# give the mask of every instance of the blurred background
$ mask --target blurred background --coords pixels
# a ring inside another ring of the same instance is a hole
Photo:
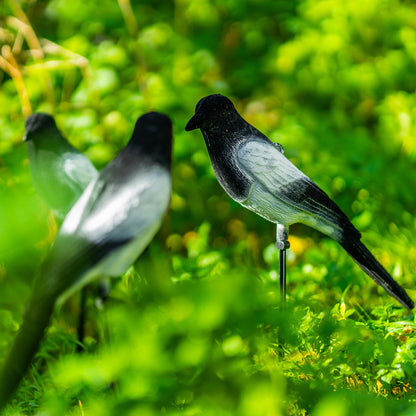
[[[50,210],[33,190],[23,135],[25,118],[35,111],[53,114],[62,133],[100,169],[107,164],[128,141],[137,117],[153,109],[170,115],[174,124],[173,202],[161,230],[143,257],[115,284],[108,303],[99,310],[91,297],[87,344],[89,354],[75,356],[77,303],[71,301],[57,312],[38,359],[15,402],[15,410],[33,414],[41,408],[45,414],[241,415],[331,415],[368,414],[413,414],[414,320],[357,268],[342,248],[319,233],[300,225],[291,227],[288,266],[289,308],[279,309],[277,279],[278,254],[274,246],[275,227],[232,201],[216,181],[201,133],[183,131],[199,99],[214,92],[229,96],[245,119],[285,148],[285,155],[331,196],[362,233],[366,245],[413,297],[416,271],[416,95],[416,6],[414,1],[384,0],[273,0],[199,0],[153,1],[7,0],[0,3],[0,336],[0,360],[4,358],[21,320],[23,308],[40,263],[54,239],[56,224]]]

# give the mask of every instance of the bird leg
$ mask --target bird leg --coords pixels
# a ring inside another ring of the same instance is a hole
[[[284,303],[286,299],[286,250],[291,246],[288,240],[289,232],[289,228],[286,226],[280,224],[276,224],[276,246],[279,250],[279,278],[281,297],[282,303]]]

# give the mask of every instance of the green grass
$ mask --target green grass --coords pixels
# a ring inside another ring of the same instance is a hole
[[[34,364],[6,415],[20,414],[18,408],[34,415],[39,406],[45,414],[146,414],[291,415],[364,414],[376,408],[382,414],[405,414],[413,408],[415,325],[413,317],[397,306],[347,259],[340,267],[328,260],[322,265],[320,258],[347,257],[334,243],[325,240],[309,250],[309,261],[289,263],[289,299],[284,308],[280,305],[275,260],[277,253],[268,248],[264,255],[272,264],[258,268],[235,247],[229,252],[214,249],[204,223],[198,231],[187,237],[187,251],[173,252],[156,242],[120,280],[114,280],[111,296],[99,310],[90,296],[86,343],[87,352],[77,355],[75,329],[76,303],[72,302],[56,313],[51,327]],[[350,277],[350,282],[343,293],[336,276]]]

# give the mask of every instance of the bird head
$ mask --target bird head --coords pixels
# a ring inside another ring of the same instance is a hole
[[[57,129],[54,119],[51,115],[44,113],[34,113],[27,118],[25,124],[25,134],[23,140],[27,141],[32,139],[36,137],[37,135],[50,129]]]
[[[186,131],[194,130],[198,128],[203,129],[209,128],[210,126],[221,125],[229,118],[235,117],[235,114],[238,114],[232,102],[226,97],[220,94],[214,94],[205,97],[200,100],[196,106],[195,113],[193,117],[188,122],[185,128]]]
[[[172,148],[172,123],[170,118],[166,115],[156,112],[150,112],[140,116],[136,122],[133,134],[129,144],[134,147],[142,149],[148,154],[152,154],[154,158],[169,162],[170,164]]]
[[[145,114],[139,117],[136,122],[135,127],[135,132],[146,136],[159,135],[169,141],[171,133],[172,125],[171,119],[167,115],[154,111]]]

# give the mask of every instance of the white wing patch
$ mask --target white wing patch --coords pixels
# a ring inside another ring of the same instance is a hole
[[[298,222],[308,225],[334,238],[339,238],[342,226],[350,226],[349,220],[334,202],[317,186],[285,157],[273,144],[253,138],[243,144],[237,152],[237,164],[244,173],[253,180],[249,195],[242,204],[270,221],[285,225],[289,225]]]
[[[73,234],[78,227],[81,221],[84,211],[93,191],[94,188],[97,182],[97,177],[95,180],[91,181],[85,190],[66,216],[64,221],[59,231],[60,234]]]
[[[64,162],[63,170],[70,179],[82,189],[86,188],[92,180],[98,177],[98,172],[89,160],[85,156],[81,154],[71,153],[67,153],[63,155],[62,159]]]
[[[124,189],[114,190],[110,199],[108,192],[105,204],[97,204],[97,208],[90,213],[83,224],[81,233],[87,237],[91,235],[97,236],[101,235],[104,236],[111,232],[117,232],[120,236],[127,237],[134,237],[141,224],[146,224],[154,221],[158,218],[162,216],[168,205],[170,198],[170,179],[166,171],[156,167],[149,169],[146,173],[142,173],[139,180],[133,181],[129,181],[129,187],[121,186]],[[107,214],[110,212],[114,214],[111,217]]]
[[[297,168],[274,146],[270,143],[253,139],[251,139],[241,146],[237,153],[237,163],[243,170],[246,174],[256,181],[261,181],[269,190],[275,190],[297,180],[307,177]]]
[[[165,169],[155,166],[141,175],[139,180],[127,189],[113,198],[99,210],[90,214],[85,222],[81,225],[80,232],[87,239],[92,238],[92,242],[120,241],[123,245],[115,250],[98,265],[96,271],[111,276],[119,276],[138,257],[154,236],[159,228],[170,201],[171,189],[171,181],[169,173]],[[108,212],[114,213],[113,217],[109,217]]]

